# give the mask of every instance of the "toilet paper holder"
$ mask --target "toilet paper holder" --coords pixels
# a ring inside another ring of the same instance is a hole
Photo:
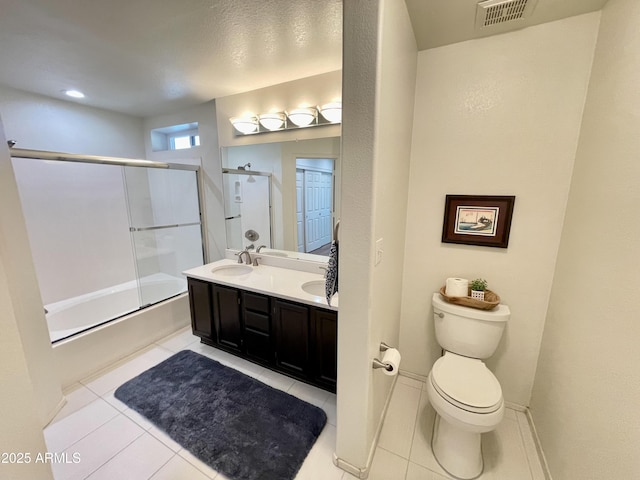
[[[374,358],[372,362],[373,364],[373,368],[376,369],[383,368],[388,371],[391,371],[393,368],[390,364],[384,363],[380,360],[378,358]],[[381,341],[380,348],[380,352],[384,352],[393,347],[391,347],[385,343]]]

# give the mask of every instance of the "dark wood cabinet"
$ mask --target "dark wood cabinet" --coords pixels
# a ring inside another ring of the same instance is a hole
[[[275,298],[275,315],[274,319],[276,346],[276,365],[282,370],[305,378],[309,376],[310,364],[309,345],[310,341],[309,330],[309,307]]]
[[[312,310],[311,323],[311,329],[313,332],[313,361],[312,370],[314,383],[324,385],[330,389],[335,390],[337,378],[337,312],[329,310],[315,308]]]
[[[242,306],[244,325],[244,352],[247,357],[259,363],[270,365],[274,364],[274,349],[272,335],[270,301],[270,297],[250,292],[242,291]]]
[[[337,312],[291,301],[189,278],[189,297],[193,334],[201,337],[203,342],[335,393],[336,388],[337,366]]]
[[[216,343],[225,349],[237,352],[242,351],[242,329],[241,316],[240,293],[237,289],[218,285],[212,284],[214,315],[214,321],[216,333]]]
[[[210,342],[214,340],[213,319],[213,308],[211,291],[212,283],[191,278],[188,278],[188,287],[191,322],[192,330],[194,334]]]

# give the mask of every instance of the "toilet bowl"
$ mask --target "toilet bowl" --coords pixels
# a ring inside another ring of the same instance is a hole
[[[483,462],[481,448],[481,434],[495,429],[504,416],[504,402],[500,385],[496,378],[481,360],[461,356],[445,351],[445,355],[436,361],[428,377],[426,384],[428,398],[437,414],[432,437],[432,449],[435,457],[442,468],[455,477],[466,480],[478,477],[483,472]]]

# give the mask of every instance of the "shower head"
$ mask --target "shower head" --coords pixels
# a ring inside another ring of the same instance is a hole
[[[251,163],[248,163],[243,166],[238,166],[237,169],[240,170],[247,170],[247,167],[251,168]]]

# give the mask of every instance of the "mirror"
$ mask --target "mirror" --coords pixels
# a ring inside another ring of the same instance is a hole
[[[241,250],[252,244],[256,248],[264,245],[260,253],[291,258],[319,261],[327,260],[340,205],[339,187],[340,183],[340,136],[316,139],[226,147],[222,147],[223,183],[227,248]]]

